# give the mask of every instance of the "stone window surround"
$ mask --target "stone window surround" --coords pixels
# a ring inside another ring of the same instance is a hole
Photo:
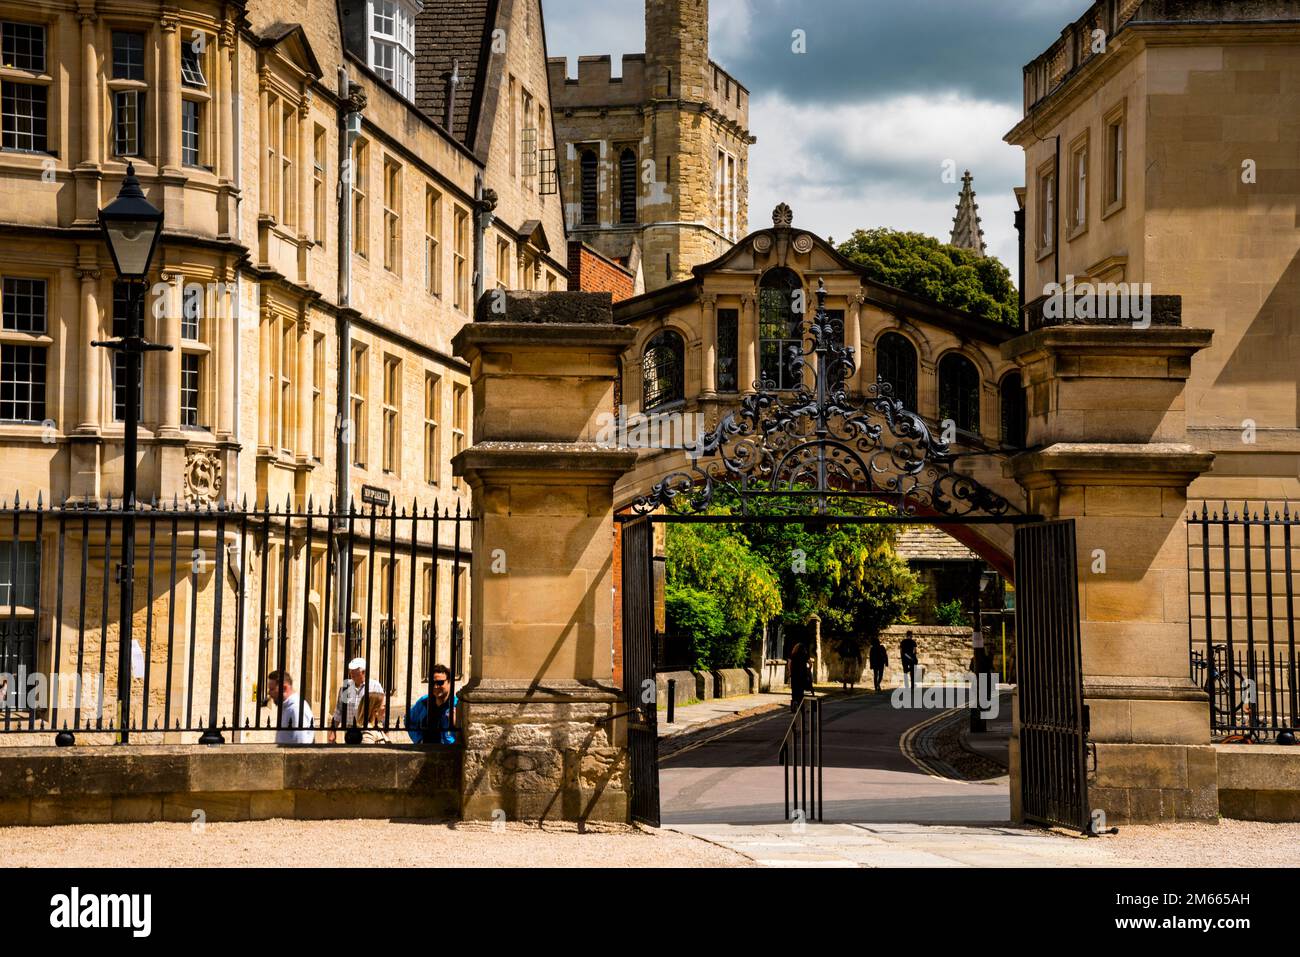
[[[1054,217],[1059,216],[1059,203],[1060,187],[1055,155],[1038,167],[1035,173],[1035,187],[1034,200],[1037,213],[1036,261],[1040,261],[1053,253],[1055,248],[1055,228]],[[1050,197],[1053,216],[1048,215],[1048,177],[1051,177]]]
[[[0,281],[7,278],[41,280],[45,285],[45,319],[43,331],[37,332],[26,332],[6,329],[0,321],[0,343],[12,346],[24,346],[43,349],[45,354],[44,420],[52,419],[59,406],[60,370],[58,361],[51,361],[52,356],[57,358],[55,338],[52,331],[50,315],[52,304],[56,302],[57,279],[56,274],[47,270],[30,268],[25,265],[14,269],[0,269]],[[1,420],[0,428],[7,432],[29,433],[33,430],[44,428],[39,421]]]
[[[278,54],[272,56],[262,53],[259,68],[258,107],[260,148],[267,161],[259,164],[259,220],[288,243],[299,248],[312,245],[314,241],[307,231],[312,218],[312,176],[308,174],[314,167],[315,125],[311,120],[312,99],[309,89],[310,77]],[[293,194],[284,197],[281,169],[285,115],[291,111],[296,118],[293,131],[293,155],[288,157],[295,175]],[[291,204],[291,222],[283,215],[285,203]],[[275,163],[271,164],[268,152],[275,143]]]
[[[53,52],[58,49],[59,27],[56,13],[42,13],[37,6],[29,8],[24,8],[18,17],[0,16],[1,21],[44,27],[45,44],[44,70],[40,72],[0,66],[0,85],[10,82],[32,86],[43,87],[46,91],[46,136],[45,151],[33,153],[23,150],[3,150],[4,155],[15,156],[32,155],[36,156],[59,155],[60,144],[59,139],[60,125],[53,119],[62,115],[67,105],[61,98],[63,84],[56,83]]]
[[[1130,152],[1128,139],[1127,116],[1127,97],[1122,99],[1103,115],[1102,126],[1104,133],[1102,147],[1104,152],[1105,172],[1102,184],[1102,206],[1101,219],[1105,220],[1125,207],[1127,192],[1127,163]],[[1111,155],[1110,129],[1117,125],[1121,134],[1120,147],[1123,159],[1119,170],[1118,197],[1114,202],[1107,203],[1106,198],[1115,192],[1115,172],[1113,159]]]
[[[1096,191],[1093,158],[1090,140],[1090,129],[1085,129],[1070,142],[1068,151],[1069,187],[1069,219],[1065,233],[1066,240],[1071,241],[1087,233],[1090,219],[1089,210],[1093,195]],[[1080,160],[1084,179],[1082,219],[1078,219]],[[1058,182],[1058,203],[1060,191]]]

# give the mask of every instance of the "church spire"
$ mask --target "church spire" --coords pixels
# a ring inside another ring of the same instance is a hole
[[[987,255],[979,218],[978,207],[974,200],[975,194],[972,188],[972,175],[968,169],[963,176],[963,185],[956,208],[958,213],[954,218],[950,244],[957,247],[970,250],[981,256]]]

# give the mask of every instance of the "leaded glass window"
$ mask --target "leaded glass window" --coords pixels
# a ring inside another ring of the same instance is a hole
[[[643,411],[649,411],[684,399],[684,343],[676,332],[661,331],[648,343],[643,356],[643,382],[644,392]]]

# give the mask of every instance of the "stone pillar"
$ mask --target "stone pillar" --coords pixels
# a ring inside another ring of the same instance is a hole
[[[1212,340],[1209,330],[1182,329],[1173,324],[1141,330],[1128,327],[1068,326],[1038,329],[1004,344],[1002,354],[1020,365],[1029,401],[1028,447],[1036,449],[1011,459],[1011,471],[1028,493],[1029,512],[1076,521],[1084,697],[1090,712],[1090,740],[1097,745],[1097,769],[1088,782],[1091,807],[1105,811],[1107,824],[1218,818],[1216,755],[1209,743],[1208,698],[1188,677],[1188,580],[1184,522],[1187,486],[1211,465],[1213,456],[1187,445],[1183,397],[1193,355]],[[1012,738],[1012,812],[1018,813],[1019,783],[1018,741]]]
[[[98,300],[101,271],[83,260],[88,256],[93,263],[93,249],[82,247],[83,265],[79,272],[81,305],[80,314],[80,328],[78,336],[78,356],[80,383],[77,432],[89,434],[98,434],[100,426],[100,367],[99,356],[102,351],[90,343],[100,337],[100,318]]]
[[[301,306],[297,328],[297,342],[295,376],[297,414],[296,419],[295,456],[297,461],[304,464],[309,463],[312,455],[312,358],[313,338],[308,309],[305,303]]]
[[[234,151],[234,103],[239,94],[233,68],[236,32],[233,22],[227,21],[219,31],[216,58],[218,81],[216,96],[218,115],[218,231],[221,238],[229,238],[235,232],[236,180],[236,163]]]
[[[739,352],[738,363],[739,374],[738,388],[741,393],[753,391],[755,382],[758,377],[758,334],[756,312],[756,297],[753,293],[742,296],[742,307],[739,324],[738,337],[738,348]]]
[[[709,294],[701,296],[702,328],[703,339],[701,389],[702,397],[712,398],[716,396],[717,389],[716,380],[717,350],[716,295]]]
[[[216,373],[213,379],[217,393],[217,419],[214,431],[221,441],[232,441],[235,431],[235,397],[238,385],[235,379],[235,353],[238,346],[236,314],[238,305],[235,301],[238,289],[234,270],[226,268],[218,275],[219,293],[216,299],[217,325]]]
[[[273,359],[278,331],[273,328],[274,315],[268,303],[263,303],[259,316],[258,395],[258,423],[257,442],[259,455],[274,456],[279,452],[275,447],[272,417],[273,390],[276,386],[274,379]]]
[[[503,317],[493,314],[482,299],[477,320],[461,329],[453,341],[456,354],[471,363],[475,445],[453,458],[453,468],[471,485],[473,515],[471,676],[461,696],[466,734],[462,809],[466,819],[490,819],[498,809],[510,819],[627,820],[626,753],[622,718],[610,720],[626,709],[612,675],[612,511],[614,483],[635,463],[636,453],[598,446],[595,440],[612,407],[619,356],[635,338],[634,329],[613,325],[610,294],[510,292]]]
[[[167,286],[165,297],[166,307],[161,318],[157,320],[154,341],[173,347],[170,352],[158,352],[145,360],[152,359],[160,376],[157,413],[158,438],[175,438],[181,435],[181,328],[184,305],[184,276],[176,272],[163,272],[160,277]],[[202,303],[199,307],[201,313],[206,307]]]
[[[78,10],[82,60],[81,95],[82,137],[79,161],[74,172],[76,187],[76,223],[86,225],[96,222],[99,205],[100,183],[103,175],[100,169],[101,137],[100,113],[101,108],[96,31],[97,17],[93,8]]]
[[[101,338],[99,300],[101,273],[96,260],[95,244],[86,244],[79,247],[80,316],[76,336],[77,350],[78,402],[74,429],[60,422],[59,429],[67,434],[70,458],[69,475],[69,497],[79,501],[96,501],[99,496],[101,435],[100,420],[101,383],[100,370],[107,351],[90,345],[93,340]]]
[[[862,393],[864,381],[875,381],[864,377],[863,372],[864,357],[862,348],[861,307],[865,302],[865,296],[860,292],[848,294],[845,318],[844,343],[847,348],[851,349],[856,369],[854,375],[847,380],[846,385],[851,393]]]
[[[161,92],[160,115],[160,134],[163,172],[179,174],[182,170],[181,161],[181,112],[179,24],[175,15],[167,15],[162,18],[161,35],[162,47],[160,88]]]

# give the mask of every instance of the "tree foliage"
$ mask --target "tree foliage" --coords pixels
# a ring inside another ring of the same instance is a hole
[[[666,594],[674,596],[665,609],[669,626],[681,634],[691,635],[697,670],[743,666],[751,639],[763,624],[780,614],[782,599],[778,578],[768,566],[729,525],[691,524],[668,526]],[[715,628],[708,604],[699,596],[713,600],[723,622]]]
[[[667,539],[668,577],[667,621],[671,630],[692,636],[698,667],[732,667],[742,664],[763,625],[776,619],[794,627],[820,617],[823,632],[846,656],[855,657],[881,630],[910,609],[923,591],[919,582],[895,552],[896,526],[872,523],[764,522],[760,520],[742,523],[669,525]],[[832,515],[867,515],[886,510],[885,506],[861,500],[842,499],[831,508]],[[781,504],[751,503],[750,513],[776,514]],[[732,514],[732,503],[722,494],[714,514]],[[725,624],[719,629],[707,598],[713,598]]]
[[[1008,270],[998,259],[949,245],[925,234],[882,228],[855,231],[838,249],[841,254],[866,268],[869,275],[878,281],[966,312],[977,318],[1014,326],[1019,326],[1018,293]]]

